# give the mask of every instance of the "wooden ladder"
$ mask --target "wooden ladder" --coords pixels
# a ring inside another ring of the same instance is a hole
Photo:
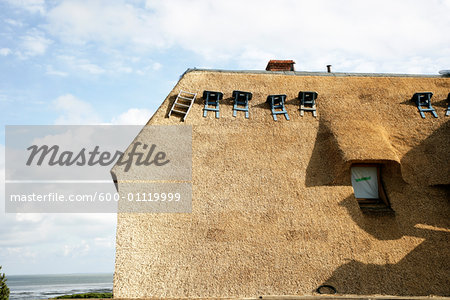
[[[181,90],[180,90],[169,112],[168,117],[170,117],[172,113],[172,112],[184,115],[182,119],[184,121],[188,114],[194,102],[197,95],[197,93],[192,93]]]

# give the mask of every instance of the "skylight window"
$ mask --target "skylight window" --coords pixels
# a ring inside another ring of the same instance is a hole
[[[216,118],[220,118],[219,106],[219,102],[223,97],[223,93],[214,91],[206,91],[206,89],[203,93],[203,97],[205,100],[205,105],[203,111],[203,117],[206,117],[208,111],[214,111],[215,113]]]
[[[277,121],[277,115],[280,114],[284,114],[284,115],[287,121],[289,118],[287,111],[285,107],[285,103],[286,95],[269,95],[266,101],[266,102],[270,104],[273,117],[274,120]],[[276,110],[279,109],[281,110]]]
[[[428,92],[424,92],[420,93],[415,93],[411,99],[415,102],[420,114],[422,118],[425,118],[424,112],[431,112],[434,117],[438,118],[434,108],[431,105],[431,98],[433,94],[434,93]]]
[[[315,101],[318,95],[317,92],[309,91],[300,91],[298,97],[300,101],[300,115],[302,116],[304,115],[304,111],[311,111],[314,117],[317,117],[316,108],[316,103]]]
[[[244,92],[235,90],[236,91],[233,91],[234,104],[233,109],[233,116],[236,117],[237,113],[237,111],[241,111],[245,112],[245,116],[248,120],[249,116],[249,110],[248,103],[252,98],[252,93],[248,92]],[[237,106],[244,106],[243,108]]]

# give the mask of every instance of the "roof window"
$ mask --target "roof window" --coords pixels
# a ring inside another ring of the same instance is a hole
[[[232,95],[233,95],[234,101],[233,112],[233,116],[236,117],[237,113],[237,111],[241,111],[245,112],[245,118],[249,119],[249,110],[248,103],[252,98],[252,93],[248,92],[239,91],[235,90]],[[243,108],[237,106],[244,106]]]
[[[274,121],[277,121],[277,115],[280,114],[284,114],[286,120],[289,120],[289,117],[285,107],[285,103],[286,95],[269,95],[267,98],[266,102],[270,104],[273,117]],[[276,109],[282,109],[277,111]]]
[[[315,101],[318,95],[318,93],[317,92],[309,91],[300,91],[298,95],[298,97],[300,100],[300,114],[303,118],[304,112],[305,111],[311,111],[314,117],[317,117],[316,109],[316,105]]]
[[[415,93],[412,98],[413,99],[411,100],[415,102],[420,114],[422,118],[425,118],[424,112],[431,112],[434,117],[438,118],[434,108],[431,105],[431,98],[433,94],[432,92],[423,92],[419,93]]]
[[[206,117],[208,111],[214,111],[215,113],[216,118],[220,118],[219,106],[219,102],[223,97],[223,93],[214,91],[206,91],[206,89],[203,93],[203,98],[205,99],[205,103],[203,111],[203,117]]]

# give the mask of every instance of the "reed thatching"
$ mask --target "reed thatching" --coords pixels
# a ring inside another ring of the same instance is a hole
[[[444,117],[445,100],[450,89],[450,78],[428,77],[290,75],[272,73],[221,72],[198,70],[186,73],[169,94],[147,125],[193,125],[193,131],[193,210],[191,214],[119,214],[118,218],[114,296],[120,298],[173,297],[254,297],[260,295],[310,295],[322,284],[332,284],[339,293],[351,294],[418,295],[450,295],[450,209],[449,117]],[[395,214],[370,216],[362,213],[354,197],[350,182],[349,167],[354,162],[375,162],[383,164],[383,181],[387,195]],[[185,122],[180,122],[181,116],[165,117],[180,89],[201,94],[205,89],[224,92],[220,120],[211,111],[206,118],[202,118],[203,98],[198,98]],[[423,120],[410,100],[413,93],[423,91],[433,91],[433,104],[439,116],[436,120],[429,115]],[[243,113],[232,116],[232,90],[250,91],[254,94],[250,104],[250,119],[245,119]],[[265,100],[268,94],[286,94],[290,122],[280,115],[276,123]],[[318,92],[316,119],[307,111],[304,117],[299,116],[297,95],[300,90]],[[116,171],[120,190],[120,170]]]

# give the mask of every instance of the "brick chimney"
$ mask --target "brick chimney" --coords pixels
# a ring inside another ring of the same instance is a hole
[[[294,66],[295,62],[292,60],[270,60],[267,65],[266,70],[269,71],[294,71]]]

